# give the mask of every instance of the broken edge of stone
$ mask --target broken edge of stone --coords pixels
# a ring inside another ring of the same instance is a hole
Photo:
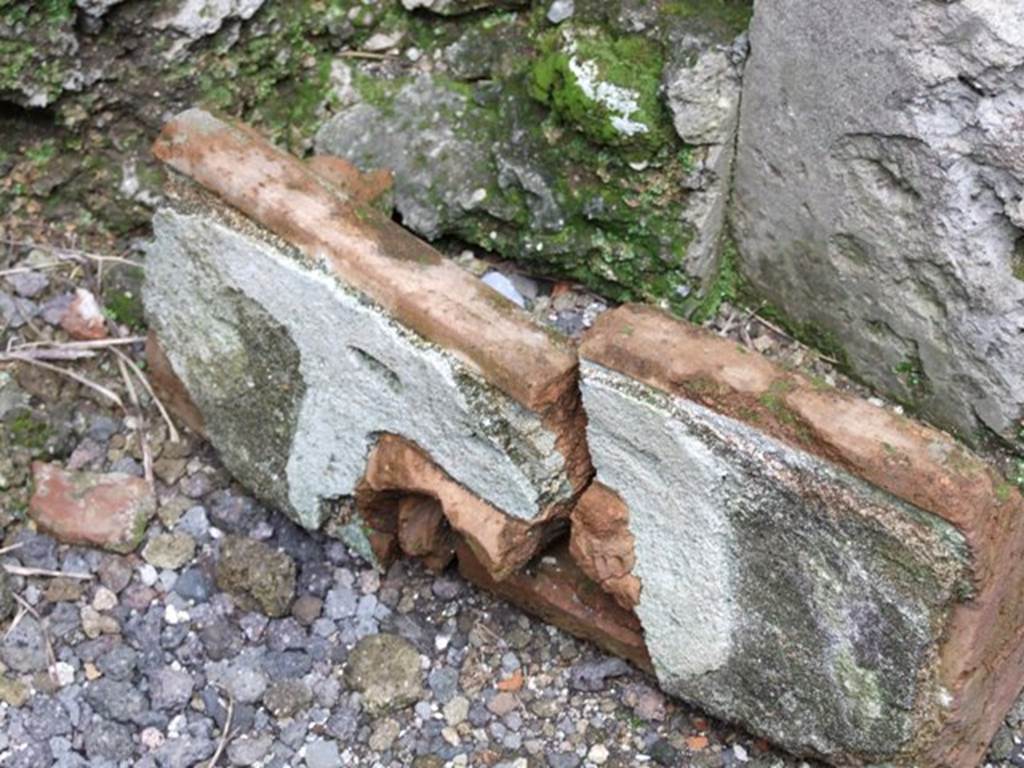
[[[967,542],[973,593],[956,603],[940,638],[939,675],[945,696],[942,718],[918,724],[911,748],[916,764],[972,766],[982,757],[995,730],[1024,685],[1024,503],[1018,490],[999,476],[989,465],[944,433],[781,368],[759,354],[647,306],[627,305],[601,315],[580,346],[580,358],[621,374],[667,394],[692,401],[756,429],[781,442],[829,462],[908,503],[953,525]],[[595,518],[630,535],[624,522],[630,512],[615,494],[604,489],[599,503],[614,512],[595,516],[582,502],[573,513],[574,554],[592,551],[608,534],[587,524]],[[586,557],[579,561],[585,572],[606,586],[615,570]],[[628,592],[612,587],[620,602],[629,605]]]

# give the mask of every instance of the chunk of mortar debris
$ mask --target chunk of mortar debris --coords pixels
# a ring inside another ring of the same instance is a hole
[[[227,536],[223,541],[216,569],[216,580],[218,587],[241,601],[244,607],[257,608],[269,616],[282,617],[288,613],[295,592],[296,578],[296,567],[292,558],[258,541],[239,536]]]

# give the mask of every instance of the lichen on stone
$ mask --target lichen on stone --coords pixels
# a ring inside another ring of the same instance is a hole
[[[658,98],[663,64],[660,48],[640,36],[613,36],[598,28],[562,27],[542,37],[540,46],[541,52],[530,70],[530,95],[552,108],[559,117],[596,143],[651,151],[670,140],[665,131],[664,107]]]

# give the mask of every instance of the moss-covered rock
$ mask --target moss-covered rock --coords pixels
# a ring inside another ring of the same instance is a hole
[[[742,49],[733,49],[717,18],[712,33],[678,8],[659,3],[643,8],[624,3],[579,4],[572,21],[553,27],[539,8],[522,14],[495,13],[469,24],[455,41],[443,44],[437,54],[446,73],[384,79],[355,76],[358,101],[342,110],[318,132],[315,151],[345,156],[363,168],[387,167],[395,170],[396,208],[406,226],[429,239],[454,237],[531,266],[536,272],[578,280],[613,300],[647,300],[686,314],[729,292],[718,290],[725,203],[731,163]],[[678,93],[688,109],[676,109],[666,93]],[[683,37],[687,42],[681,55],[672,47]],[[680,138],[681,126],[693,142]]]
[[[66,87],[75,88],[82,85],[72,79],[73,70],[71,57],[76,47],[74,32],[75,6],[74,0],[0,0],[0,97],[28,107],[46,107],[55,101]]]
[[[396,206],[406,226],[431,239],[454,236],[534,266],[537,271],[576,279],[616,299],[644,299],[678,305],[692,289],[683,262],[694,231],[683,215],[691,152],[677,140],[670,141],[642,163],[632,163],[613,148],[598,145],[528,95],[526,82],[469,85],[438,77],[423,77],[366,93],[362,102],[344,111],[321,131],[316,142],[319,151],[345,156],[364,167],[389,167],[395,170]],[[360,127],[374,123],[384,129],[370,133]]]
[[[641,36],[613,36],[598,27],[582,28],[562,27],[544,36],[540,55],[530,68],[530,95],[551,108],[563,120],[596,144],[628,147],[637,154],[655,151],[670,141],[659,93],[663,63],[660,49]]]
[[[247,608],[257,608],[270,617],[279,617],[287,614],[295,593],[296,575],[295,562],[287,555],[273,549],[261,542],[241,536],[229,536],[224,539],[216,569],[216,581],[219,588],[234,595]]]

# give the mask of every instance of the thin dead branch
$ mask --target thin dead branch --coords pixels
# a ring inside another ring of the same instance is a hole
[[[342,52],[338,55],[342,58],[362,59],[380,61],[387,60],[396,57],[392,54],[379,53],[369,51],[352,50]]]
[[[74,380],[81,384],[94,390],[123,408],[123,402],[117,394],[105,387],[73,371],[66,369],[17,353],[18,352],[0,354],[0,363],[9,362],[23,362],[43,368],[65,376]]]
[[[64,578],[75,580],[91,580],[95,577],[91,574],[78,572],[68,572],[46,569],[4,564],[1,567],[12,575],[28,577],[41,577]]]
[[[116,359],[118,367],[129,396],[130,401],[135,411],[135,426],[143,458],[144,476],[147,483],[155,494],[155,484],[152,452],[146,434],[146,424],[145,417],[128,369],[125,364],[123,355],[118,355]]]
[[[130,369],[141,383],[156,406],[161,416],[168,428],[169,440],[175,443],[180,442],[180,435],[163,403],[156,394],[150,383],[145,375],[131,359],[131,358],[116,348],[111,349]]]
[[[774,332],[782,336],[823,361],[835,366],[841,366],[839,361],[805,344],[797,339],[777,325],[765,319],[755,312],[754,317],[757,321]]]
[[[49,632],[43,619],[37,612],[21,595],[14,593],[13,596],[23,610],[29,613],[36,621],[43,636],[48,658],[48,666],[53,667],[57,660],[53,648]]]
[[[216,750],[207,765],[207,768],[214,768],[223,753],[232,734],[231,729],[234,707],[234,700],[228,693],[227,698],[228,703],[224,727]]]
[[[124,404],[121,398],[111,390],[93,381],[78,373],[17,352],[0,353],[0,363],[13,362],[24,362],[59,374],[69,378],[97,392],[124,409]]]
[[[146,340],[146,336],[132,336],[128,337],[113,337],[95,340],[80,340],[63,342],[52,340],[44,340],[23,343],[9,349],[9,351],[20,351],[30,348],[40,348],[49,347],[75,349],[86,349],[91,350],[142,343]]]
[[[37,249],[57,254],[58,258],[67,256],[66,260],[84,259],[102,264],[107,263],[119,263],[139,268],[144,267],[141,263],[119,256],[113,256],[93,253],[71,247],[62,247],[36,243],[32,241],[0,238],[0,242],[10,246]]]

